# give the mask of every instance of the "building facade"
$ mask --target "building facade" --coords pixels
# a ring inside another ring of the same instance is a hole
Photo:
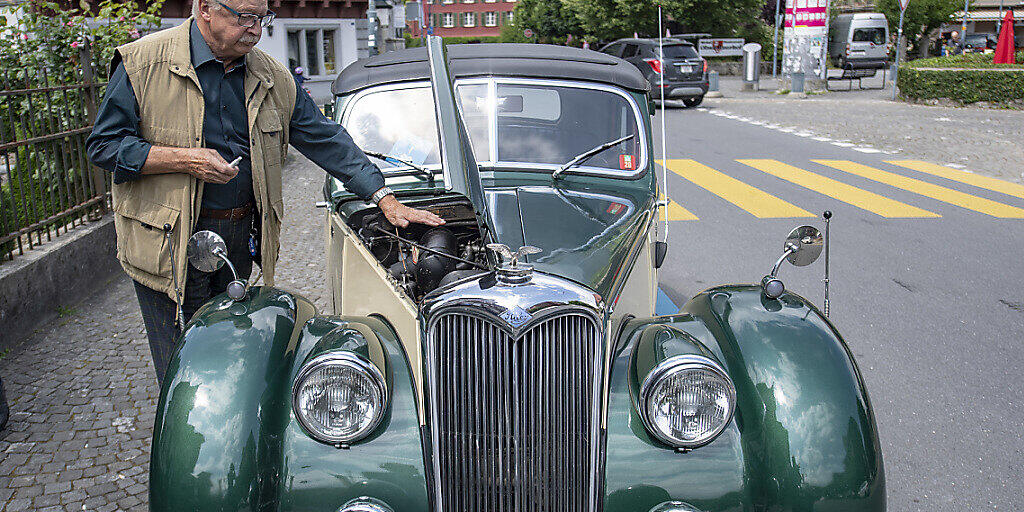
[[[409,28],[411,36],[420,37],[425,32],[445,37],[495,37],[500,35],[501,27],[512,21],[515,0],[420,0],[419,5],[423,21],[419,23],[411,23]]]

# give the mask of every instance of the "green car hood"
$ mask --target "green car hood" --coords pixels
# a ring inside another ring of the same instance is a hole
[[[543,252],[527,257],[536,270],[570,279],[590,288],[606,299],[610,297],[616,278],[629,269],[634,250],[644,241],[654,204],[654,195],[650,181],[627,182],[622,180],[594,179],[579,177],[559,181],[557,186],[553,186],[550,178],[529,180],[488,180],[485,196],[498,241],[514,250],[523,245],[539,247]]]

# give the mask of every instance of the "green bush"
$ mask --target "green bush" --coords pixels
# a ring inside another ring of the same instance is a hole
[[[1003,104],[1024,101],[1024,72],[971,69],[952,69],[946,70],[918,69],[914,67],[907,67],[900,70],[898,82],[901,95],[912,100],[947,99],[966,104],[982,101]]]
[[[919,68],[943,68],[966,69],[1003,68],[1017,68],[1024,69],[1024,50],[1016,52],[1015,56],[1016,64],[993,64],[993,54],[971,53],[960,55],[955,55],[914,60],[906,63],[906,67]]]
[[[909,62],[901,68],[898,82],[901,95],[912,100],[921,100],[944,99],[966,104],[983,101],[1007,105],[1024,100],[1024,64],[992,64],[992,54],[969,54],[921,59]],[[1024,50],[1016,53],[1017,63],[1024,63]],[[1009,71],[1001,71],[1001,69],[1021,69],[1023,72]]]

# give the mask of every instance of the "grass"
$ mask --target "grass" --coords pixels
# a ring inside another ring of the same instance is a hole
[[[58,305],[56,309],[59,317],[68,317],[77,314],[77,308],[70,306]]]
[[[1018,51],[1015,55],[1016,64],[993,64],[993,54],[972,53],[961,55],[948,56],[920,59],[908,62],[905,66],[913,68],[938,68],[961,69],[995,69],[999,68],[1014,69],[1024,69],[1024,51]]]

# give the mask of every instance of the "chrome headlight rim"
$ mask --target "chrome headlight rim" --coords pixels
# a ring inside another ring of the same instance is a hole
[[[345,445],[362,440],[373,432],[380,424],[389,405],[389,390],[383,373],[375,364],[358,354],[346,351],[339,351],[325,353],[317,356],[305,363],[298,373],[293,383],[292,394],[292,410],[301,427],[311,438],[324,443]],[[352,435],[346,436],[331,435],[320,431],[310,423],[299,409],[299,401],[302,385],[312,373],[322,368],[325,365],[348,366],[366,374],[375,386],[381,398],[379,406],[367,425]]]
[[[648,373],[640,387],[638,407],[642,421],[650,434],[658,440],[665,444],[675,448],[690,450],[704,446],[715,440],[731,422],[735,413],[736,401],[736,391],[734,383],[719,364],[706,356],[689,354],[669,357],[658,364]],[[729,403],[729,409],[724,420],[712,433],[702,440],[694,442],[676,438],[664,433],[655,425],[648,406],[648,402],[657,386],[664,378],[684,370],[705,370],[714,374],[728,384],[727,388]]]

